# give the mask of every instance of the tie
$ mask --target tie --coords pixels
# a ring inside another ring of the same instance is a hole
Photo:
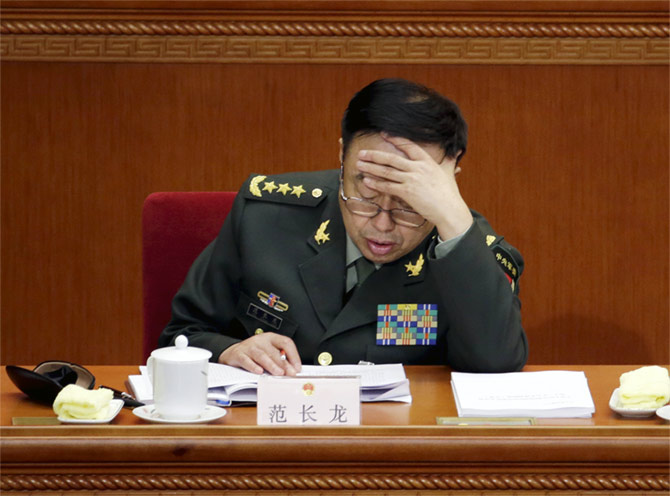
[[[360,286],[365,280],[371,274],[375,271],[375,265],[363,257],[360,257],[355,263],[356,267],[357,279],[356,287]]]
[[[347,278],[347,291],[344,299],[345,303],[347,302],[353,293],[375,269],[374,263],[373,264],[363,257],[361,257],[347,267],[348,274],[353,265],[355,269],[355,275],[351,274]]]

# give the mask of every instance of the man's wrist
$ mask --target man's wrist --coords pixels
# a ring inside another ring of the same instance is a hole
[[[468,209],[466,216],[465,214],[461,215],[459,219],[455,221],[452,220],[448,223],[436,226],[437,227],[438,235],[440,241],[447,241],[463,235],[474,223],[474,219]]]
[[[437,242],[434,249],[435,258],[442,258],[452,251],[472,227],[474,225],[474,221],[465,231],[458,235],[447,240],[443,240],[438,231]]]

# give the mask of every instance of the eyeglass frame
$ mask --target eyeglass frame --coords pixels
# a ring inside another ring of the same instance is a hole
[[[389,209],[384,209],[375,202],[365,199],[351,196],[349,197],[345,196],[343,189],[343,163],[341,163],[340,174],[340,196],[348,210],[354,215],[358,215],[358,216],[372,219],[382,212],[386,212],[394,223],[401,226],[411,228],[420,228],[428,221],[421,216],[417,211],[399,208]],[[347,204],[348,200],[354,200],[362,203],[371,205],[377,208],[377,212],[370,216],[352,211]],[[423,218],[423,222],[417,225],[400,222],[394,217],[394,212],[397,211],[406,212],[415,214]]]

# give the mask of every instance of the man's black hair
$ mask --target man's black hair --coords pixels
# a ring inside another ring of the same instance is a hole
[[[343,152],[344,156],[352,139],[357,136],[384,132],[390,135],[409,139],[419,144],[436,144],[440,146],[447,157],[460,159],[465,154],[467,143],[467,125],[455,103],[433,90],[422,85],[402,79],[379,79],[369,84],[354,95],[344,114],[341,125],[342,131]]]

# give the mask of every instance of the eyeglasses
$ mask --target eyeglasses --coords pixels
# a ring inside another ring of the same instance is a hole
[[[352,213],[363,217],[372,218],[376,216],[381,212],[387,212],[395,223],[407,227],[418,228],[425,224],[426,219],[415,211],[397,208],[393,209],[384,209],[377,204],[371,201],[355,197],[348,197],[344,195],[343,188],[343,178],[340,176],[340,195],[345,204],[346,208]]]

